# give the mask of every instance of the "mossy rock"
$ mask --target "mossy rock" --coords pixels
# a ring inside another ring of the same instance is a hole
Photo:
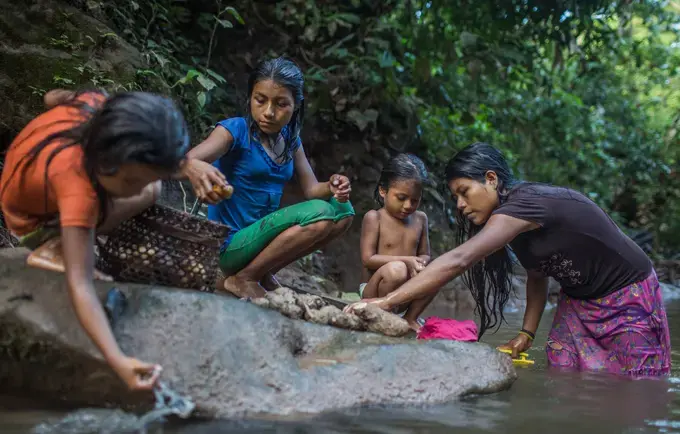
[[[87,86],[119,89],[134,83],[137,70],[143,63],[139,52],[120,38],[105,24],[64,2],[53,0],[25,0],[20,8],[11,0],[0,0],[0,57],[0,96],[4,100],[0,110],[0,132],[2,137],[13,136],[32,118],[43,110],[41,97],[44,92],[55,87],[77,88]],[[0,146],[8,146],[3,140]]]

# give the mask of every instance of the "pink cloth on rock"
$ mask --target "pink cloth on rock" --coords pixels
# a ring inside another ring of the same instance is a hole
[[[418,333],[417,339],[445,339],[468,342],[477,342],[478,338],[478,331],[477,326],[474,321],[470,320],[461,321],[436,317],[429,317]]]

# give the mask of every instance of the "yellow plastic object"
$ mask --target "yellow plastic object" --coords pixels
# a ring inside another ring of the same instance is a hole
[[[230,199],[233,194],[234,190],[234,188],[230,185],[225,186],[227,187],[223,187],[218,185],[214,185],[212,189],[215,192],[219,195],[224,199]]]
[[[528,359],[529,355],[525,352],[521,352],[520,354],[519,352],[519,358],[515,359],[512,359],[514,365],[521,366],[529,366],[534,365],[535,361]],[[512,355],[512,351],[510,349],[502,348],[497,348],[499,351],[508,354]]]

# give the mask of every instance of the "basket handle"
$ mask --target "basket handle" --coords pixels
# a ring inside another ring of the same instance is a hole
[[[200,199],[196,199],[196,200],[194,203],[190,212],[191,215],[195,216],[199,213],[198,212],[202,205],[202,201]]]
[[[171,226],[159,224],[157,221],[147,218],[141,217],[145,224],[161,233],[169,235],[182,240],[199,244],[209,247],[219,248],[224,240],[221,239],[209,238],[195,234],[195,233],[176,228]]]

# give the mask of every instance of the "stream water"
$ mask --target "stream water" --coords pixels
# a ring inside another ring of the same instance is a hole
[[[673,373],[670,378],[661,380],[632,380],[606,375],[561,372],[546,368],[543,344],[552,319],[552,312],[546,313],[539,329],[536,346],[528,351],[537,364],[530,368],[518,368],[519,377],[510,390],[489,396],[470,397],[463,400],[438,406],[390,408],[365,408],[324,415],[303,422],[243,421],[225,421],[186,425],[166,426],[162,432],[175,434],[230,433],[385,433],[396,434],[419,433],[447,433],[454,430],[460,433],[513,433],[522,434],[545,433],[631,433],[680,432],[680,318],[680,301],[667,304],[673,349]],[[29,433],[32,426],[62,415],[54,412],[9,410],[5,402],[5,410],[0,409],[0,433]],[[513,336],[521,322],[521,314],[515,313],[508,316],[509,324],[495,334],[485,337],[484,341],[494,345],[505,342]]]

